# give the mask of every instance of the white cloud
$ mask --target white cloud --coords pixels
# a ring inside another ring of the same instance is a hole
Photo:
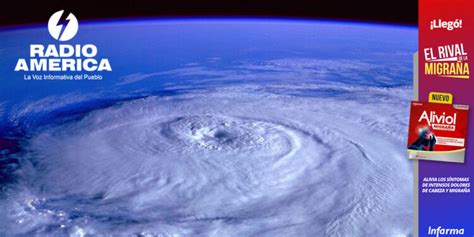
[[[299,83],[321,81],[329,82],[336,79],[340,82],[348,82],[353,81],[368,84],[373,83],[374,85],[399,84],[405,76],[410,73],[411,69],[407,66],[394,64],[386,65],[378,63],[344,59],[340,60],[309,58],[287,58],[258,62],[252,62],[246,61],[236,62],[228,66],[217,68],[210,65],[202,65],[198,66],[196,63],[176,69],[152,73],[137,73],[122,77],[117,85],[124,85],[140,81],[154,77],[172,77],[177,79],[184,78],[190,80],[186,82],[199,83],[224,81],[258,80],[272,80]]]

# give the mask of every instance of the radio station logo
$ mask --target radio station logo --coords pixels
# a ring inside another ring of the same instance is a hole
[[[67,16],[64,20],[61,18],[67,15],[64,14],[64,10],[60,10],[51,16],[48,22],[48,30],[51,36],[55,39],[61,41],[67,41],[73,38],[77,34],[79,26],[78,21],[74,14],[70,13]]]
[[[113,71],[108,58],[98,58],[98,49],[96,45],[91,43],[83,44],[69,44],[59,43],[57,44],[30,44],[29,58],[19,58],[17,62],[14,70],[20,72],[26,72],[23,76],[24,80],[102,80],[103,76],[100,74],[87,74],[91,72],[102,72]],[[76,16],[72,13],[67,14],[63,9],[52,14],[48,22],[48,29],[50,36],[59,42],[69,41],[74,38],[78,32],[79,24]]]
[[[469,63],[467,62],[468,58],[468,54],[465,50],[463,43],[456,43],[458,44],[445,45],[439,46],[435,48],[424,48],[423,51],[425,61],[424,70],[424,74],[428,76],[436,76],[448,78],[452,78],[469,79],[470,75]]]

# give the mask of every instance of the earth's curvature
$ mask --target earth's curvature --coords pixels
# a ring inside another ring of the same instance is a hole
[[[113,71],[105,74],[103,81],[24,81],[19,73],[12,71],[17,59],[28,55],[31,43],[56,44],[44,27],[0,31],[0,57],[2,62],[0,104],[1,157],[0,162],[0,235],[41,236],[347,236],[410,236],[412,231],[412,167],[404,155],[404,148],[412,78],[412,53],[416,50],[417,30],[410,27],[355,23],[258,19],[190,19],[81,23],[78,35],[67,44],[95,43],[101,57],[109,58]]]

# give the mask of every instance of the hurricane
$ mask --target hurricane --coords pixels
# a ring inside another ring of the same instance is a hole
[[[117,79],[112,90],[96,90],[86,93],[73,92],[39,97],[35,100],[7,105],[1,110],[4,131],[1,163],[2,189],[0,200],[0,232],[7,235],[50,236],[410,236],[412,229],[412,167],[404,153],[408,107],[411,96],[409,63],[391,65],[389,69],[372,61],[334,60],[294,56],[260,61],[238,60],[222,66],[222,58],[208,58],[202,63],[190,63],[178,68],[145,73],[140,72],[130,73]],[[374,71],[380,72],[381,76],[368,83],[364,78]],[[173,83],[165,78],[182,79],[186,83]],[[153,80],[161,80],[159,87],[149,86]]]

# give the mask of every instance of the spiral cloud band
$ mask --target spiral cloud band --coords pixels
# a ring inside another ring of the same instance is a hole
[[[10,210],[9,229],[21,233],[37,233],[83,235],[195,236],[305,236],[309,234],[331,236],[393,236],[408,235],[411,230],[411,167],[403,155],[403,126],[406,109],[399,103],[400,97],[408,100],[410,89],[402,87],[394,88],[329,85],[283,86],[297,96],[278,92],[278,85],[273,88],[247,85],[185,90],[174,95],[156,96],[125,100],[104,108],[92,110],[82,117],[63,121],[40,129],[24,144],[25,150],[21,173],[24,185],[7,204]],[[320,91],[339,91],[332,97],[321,96]]]

